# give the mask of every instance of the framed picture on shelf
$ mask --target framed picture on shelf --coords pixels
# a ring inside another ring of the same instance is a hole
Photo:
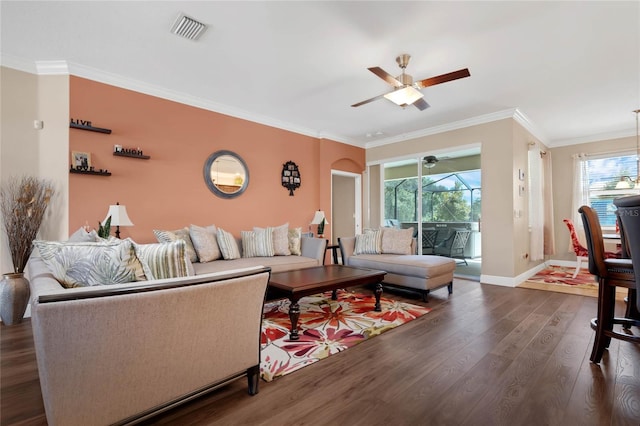
[[[89,169],[91,166],[91,154],[87,152],[76,151],[72,151],[71,156],[71,163],[74,168]]]

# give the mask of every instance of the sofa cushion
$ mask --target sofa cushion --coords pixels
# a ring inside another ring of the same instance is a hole
[[[197,226],[192,224],[189,228],[189,233],[199,261],[203,263],[219,259],[223,256],[222,255],[217,240],[217,230],[214,224],[206,227]]]
[[[186,253],[186,242],[182,239],[178,239],[168,243],[142,244],[133,243],[136,256],[140,260],[146,276],[148,280],[183,277],[191,275],[189,271],[191,263]]]
[[[198,262],[198,257],[189,233],[189,227],[184,228],[172,231],[158,230],[153,230],[153,231],[159,243],[165,243],[172,242],[178,239],[185,240],[187,253],[191,262]]]
[[[270,257],[262,257],[242,258],[231,260],[221,260],[205,263],[197,263],[193,264],[196,275],[206,274],[206,273],[226,271],[230,269],[243,268],[258,266],[263,266],[270,267],[273,273],[300,269],[318,266],[321,266],[321,261],[311,258],[300,256],[274,256]]]
[[[38,249],[40,256],[53,275],[65,288],[82,287],[132,282],[146,279],[143,268],[134,251],[131,240],[127,239],[114,242],[76,242],[34,241],[34,245]]]
[[[389,273],[424,278],[430,278],[453,273],[456,264],[455,260],[447,257],[426,255],[405,255],[381,254],[379,255],[365,255],[351,256],[348,262],[349,266],[383,270]]]
[[[385,254],[404,254],[408,255],[413,254],[411,251],[411,245],[413,237],[413,233],[414,227],[407,228],[409,229],[387,228],[382,228],[382,233],[381,252]]]
[[[230,260],[237,259],[241,257],[237,242],[233,235],[221,228],[218,228],[217,233],[217,241],[222,255],[225,260]]]
[[[380,254],[382,250],[382,232],[378,229],[376,230],[367,230],[365,233],[356,235],[354,255],[367,254]]]
[[[289,250],[291,255],[300,256],[301,254],[301,229],[299,226],[298,228],[288,229],[288,238]]]
[[[273,245],[273,251],[274,255],[278,256],[283,255],[290,255],[289,243],[288,236],[289,225],[290,224],[286,223],[282,225],[275,227],[271,227],[272,231]],[[256,231],[262,231],[264,228],[254,227],[253,230]]]
[[[273,232],[273,228],[268,227],[264,229],[258,228],[260,230],[248,231],[241,231],[242,249],[243,250],[242,257],[270,257],[274,255]]]

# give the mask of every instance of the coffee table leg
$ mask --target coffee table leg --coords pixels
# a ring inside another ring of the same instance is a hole
[[[381,283],[377,283],[375,290],[375,295],[376,301],[374,311],[380,312],[382,310],[381,308],[380,299],[383,291],[383,287]]]
[[[337,300],[337,289],[334,289],[332,292],[332,300]]]
[[[289,309],[289,315],[291,323],[291,327],[290,338],[292,340],[299,340],[298,327],[298,323],[300,312],[298,301],[291,301]]]

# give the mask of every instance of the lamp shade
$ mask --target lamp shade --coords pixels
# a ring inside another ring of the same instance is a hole
[[[118,203],[115,205],[110,205],[108,212],[105,218],[102,223],[104,225],[109,217],[111,217],[111,226],[134,226],[134,225],[128,216],[125,206]]]
[[[408,105],[412,104],[416,101],[424,96],[420,91],[411,86],[406,86],[384,95],[385,98],[395,103],[400,106],[405,104]]]
[[[313,225],[319,225],[324,220],[325,225],[326,224],[330,224],[329,223],[326,219],[324,211],[319,210],[314,213],[314,216],[310,224]]]

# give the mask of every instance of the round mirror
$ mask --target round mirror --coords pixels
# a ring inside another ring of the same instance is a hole
[[[210,190],[216,195],[223,198],[233,198],[238,196],[244,192],[248,185],[249,181],[249,171],[244,161],[238,155],[231,151],[221,150],[210,155],[206,161],[204,167],[204,180]]]

